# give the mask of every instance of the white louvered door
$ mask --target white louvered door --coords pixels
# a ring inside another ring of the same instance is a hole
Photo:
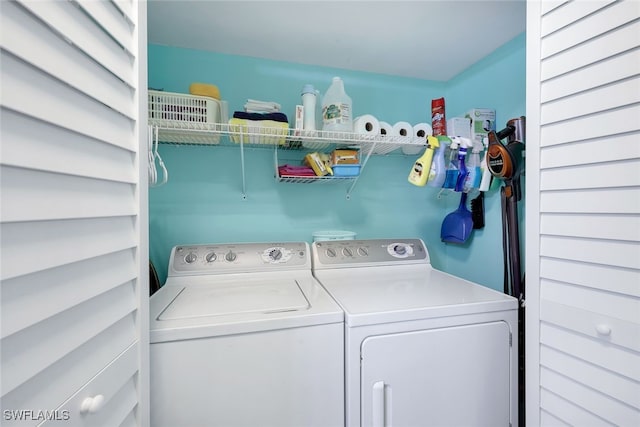
[[[636,0],[616,1],[529,1],[527,12],[527,137],[526,266],[527,425],[634,426],[640,426],[640,2]]]
[[[148,252],[146,166],[146,3],[134,1],[1,1],[1,116],[0,319],[1,405],[3,426],[63,425],[68,426],[148,426]]]

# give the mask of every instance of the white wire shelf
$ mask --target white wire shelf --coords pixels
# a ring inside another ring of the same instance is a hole
[[[157,132],[157,141],[165,143],[203,145],[219,145],[223,140],[220,136],[227,136],[227,144],[240,144],[259,147],[272,147],[276,146],[280,149],[299,149],[318,150],[329,149],[336,145],[357,147],[368,153],[381,155],[387,154],[406,145],[421,147],[426,147],[426,139],[403,136],[386,136],[361,134],[350,132],[308,131],[285,128],[274,128],[251,125],[246,126],[242,125],[222,123],[205,123],[156,119],[149,118],[149,123]]]
[[[351,181],[355,181],[359,176],[299,176],[285,175],[281,175],[276,177],[276,181],[283,183],[313,184],[323,184],[345,182]]]

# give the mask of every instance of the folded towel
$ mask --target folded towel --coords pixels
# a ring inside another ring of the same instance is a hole
[[[287,123],[279,122],[271,120],[264,120],[256,121],[234,118],[229,119],[229,127],[231,140],[236,143],[241,142],[255,144],[272,144],[285,145],[288,133],[288,127]]]
[[[280,176],[296,176],[303,177],[316,176],[316,175],[312,168],[305,166],[294,166],[286,164],[278,167],[278,171]]]
[[[219,89],[216,85],[204,83],[197,83],[195,82],[190,85],[189,90],[190,94],[200,96],[206,96],[214,98],[220,101],[221,97]]]
[[[287,116],[283,113],[278,112],[270,113],[251,113],[240,111],[236,111],[233,115],[234,118],[250,120],[256,121],[265,120],[271,120],[284,123],[288,123]]]
[[[267,101],[263,101],[248,99],[244,106],[245,112],[277,112],[281,111],[281,106],[279,103]]]

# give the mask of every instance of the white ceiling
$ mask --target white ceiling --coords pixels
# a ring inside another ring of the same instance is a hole
[[[320,1],[304,0],[292,1],[148,0],[148,39],[149,43],[292,62],[440,81],[447,81],[497,48],[525,31],[525,0],[375,1]]]

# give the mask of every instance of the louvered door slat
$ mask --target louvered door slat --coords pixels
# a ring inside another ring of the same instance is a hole
[[[34,25],[35,17],[26,10],[15,3],[7,2],[3,7],[1,22],[5,30],[13,35],[4,42],[4,48],[20,58],[72,86],[124,115],[133,118],[135,113],[134,107],[131,103],[131,89],[122,84],[121,80],[65,40],[58,37],[50,28]],[[69,73],[69,69],[77,69],[75,73]],[[105,2],[94,2],[99,5]]]
[[[131,138],[132,124],[130,119],[79,92],[70,89],[65,83],[53,78],[39,70],[4,52],[0,58],[3,65],[3,106],[29,116],[64,127],[75,132],[118,146],[135,151]]]
[[[64,128],[19,114],[9,110],[2,110],[3,121],[0,136],[3,141],[12,141],[12,144],[2,144],[0,148],[3,164],[12,166],[113,181],[134,184],[137,179],[133,172],[135,154],[128,149],[96,140]]]
[[[125,49],[130,56],[135,50],[134,40],[130,37],[132,26],[128,21],[119,8],[113,3],[109,1],[103,1],[99,2],[88,0],[77,0],[80,7],[93,19],[124,49]]]
[[[1,336],[5,337],[10,335],[85,302],[113,288],[114,284],[123,284],[133,281],[136,277],[135,257],[131,249],[99,257],[95,257],[68,265],[46,270],[3,281],[0,316]],[[67,295],[64,299],[55,298],[59,295]],[[114,269],[115,264],[118,268]]]
[[[626,25],[604,36],[589,40],[568,50],[542,60],[541,76],[543,81],[576,69],[590,65],[614,56],[637,48],[640,37],[640,22],[636,22]],[[632,2],[635,0],[626,0]]]
[[[114,42],[111,36],[98,27],[75,5],[71,2],[44,2],[20,1],[21,6],[40,19],[85,54],[116,76],[130,88],[136,88],[132,65],[133,59],[129,53]]]

